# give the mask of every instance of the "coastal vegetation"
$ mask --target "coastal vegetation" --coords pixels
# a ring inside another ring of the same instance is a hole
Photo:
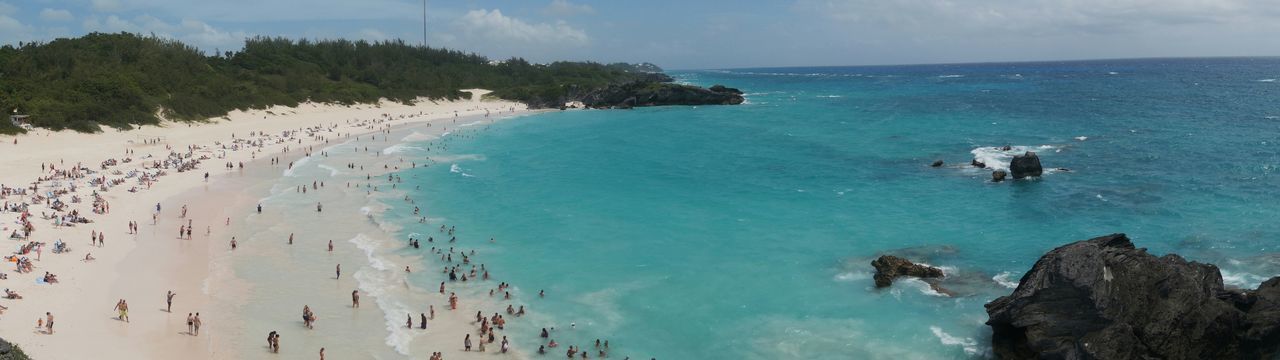
[[[160,120],[195,121],[222,116],[236,109],[259,109],[276,105],[293,106],[306,101],[343,104],[371,103],[383,99],[406,103],[422,97],[448,100],[465,96],[459,89],[482,88],[493,90],[492,97],[544,106],[564,100],[567,94],[636,80],[661,69],[651,64],[573,62],[531,63],[519,57],[495,62],[482,56],[454,50],[410,45],[398,40],[379,42],[339,40],[300,40],[266,37],[248,38],[242,50],[208,53],[180,41],[126,33],[93,33],[84,36],[0,47],[0,108],[8,114],[30,115],[26,122],[34,127],[89,132],[101,131],[101,125],[126,129],[138,125],[158,124]],[[23,131],[7,121],[0,121],[0,134]]]

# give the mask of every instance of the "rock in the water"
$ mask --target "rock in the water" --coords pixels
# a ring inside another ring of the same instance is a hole
[[[1024,155],[1016,156],[1012,159],[1009,167],[1011,174],[1014,179],[1021,179],[1030,176],[1041,176],[1043,171],[1041,164],[1037,155],[1033,152],[1028,151]]]
[[[1013,293],[986,304],[995,355],[1007,359],[1047,358],[1054,359],[1268,359],[1280,352],[1280,277],[1269,280],[1256,290],[1225,290],[1219,269],[1213,265],[1191,262],[1172,254],[1157,258],[1134,246],[1124,234],[1115,234],[1061,246],[1044,255],[1022,279]]]
[[[881,288],[890,286],[895,278],[902,276],[910,276],[922,278],[939,278],[944,276],[942,270],[937,268],[915,264],[906,259],[890,255],[883,255],[870,263],[876,270],[874,277],[875,284],[877,288]]]
[[[980,161],[975,158],[971,161],[971,165],[978,168],[986,168],[986,164],[985,163]]]
[[[937,160],[930,164],[931,167],[942,167],[944,164],[943,160]]]
[[[992,181],[995,182],[1000,182],[1006,179],[1007,173],[1003,170],[997,170],[992,172]]]

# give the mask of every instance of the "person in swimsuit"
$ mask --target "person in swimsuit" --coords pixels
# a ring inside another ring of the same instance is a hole
[[[171,290],[167,292],[166,299],[167,306],[166,311],[172,313],[171,309],[174,296],[176,296],[176,293]]]

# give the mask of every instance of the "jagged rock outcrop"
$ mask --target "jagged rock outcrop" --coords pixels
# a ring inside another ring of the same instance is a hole
[[[995,182],[1000,182],[1004,181],[1007,175],[1007,173],[1003,170],[997,170],[992,172],[992,181]]]
[[[1124,234],[1114,234],[1062,246],[1044,255],[1022,279],[1014,292],[986,304],[994,354],[1003,359],[1047,358],[1052,359],[1261,359],[1274,357],[1280,349],[1280,277],[1269,280],[1256,290],[1229,290],[1224,286],[1217,266],[1187,261],[1174,254],[1157,257],[1135,247]]]
[[[685,105],[732,105],[741,104],[744,100],[741,91],[719,85],[709,88],[655,81],[645,79],[618,85],[613,85],[587,93],[579,100],[588,107],[595,108],[626,108],[646,106]]]
[[[1028,151],[1023,155],[1019,156],[1015,155],[1010,163],[1009,170],[1014,179],[1020,179],[1031,176],[1037,177],[1042,175],[1043,171],[1040,161],[1037,155],[1033,152]]]
[[[877,270],[873,277],[876,287],[881,288],[890,286],[895,278],[902,276],[909,276],[921,278],[939,278],[944,276],[943,271],[937,268],[916,264],[906,259],[891,255],[882,255],[870,263]]]

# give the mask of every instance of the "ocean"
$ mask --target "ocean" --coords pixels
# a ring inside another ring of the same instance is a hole
[[[562,345],[551,353],[561,357],[569,344],[594,349],[595,338],[610,341],[610,358],[657,359],[962,359],[988,356],[990,335],[983,304],[1005,294],[1045,251],[1071,242],[1122,231],[1155,254],[1171,253],[1220,266],[1227,284],[1251,288],[1280,271],[1280,205],[1274,189],[1280,186],[1280,58],[1160,59],[994,64],[744,69],[670,72],[678,81],[705,86],[723,84],[746,92],[745,105],[550,112],[498,122],[470,121],[442,138],[393,135],[381,152],[419,165],[393,171],[398,192],[373,199],[370,223],[382,230],[378,239],[350,240],[366,250],[368,264],[385,260],[422,269],[406,276],[398,304],[383,304],[389,329],[418,294],[435,294],[447,265],[429,247],[457,247],[458,254],[475,250],[471,265],[484,263],[494,281],[448,284],[466,299],[484,299],[486,317],[510,305],[527,308],[527,317],[509,317],[506,332],[518,352],[531,355],[545,340],[537,336],[544,327]],[[870,260],[889,252],[944,268],[949,297],[918,280],[900,279],[890,288],[874,289]],[[1049,172],[1037,179],[991,183],[989,170],[968,166],[975,156],[998,168],[1021,151],[1035,151]],[[414,337],[394,334],[384,342],[400,352],[376,351],[379,359],[405,355]],[[511,300],[486,294],[499,281],[513,284]],[[456,243],[447,243],[441,225],[456,227]],[[376,289],[380,280],[358,277],[360,288]],[[421,250],[403,246],[410,237],[421,239]],[[301,167],[321,176],[338,173]]]

